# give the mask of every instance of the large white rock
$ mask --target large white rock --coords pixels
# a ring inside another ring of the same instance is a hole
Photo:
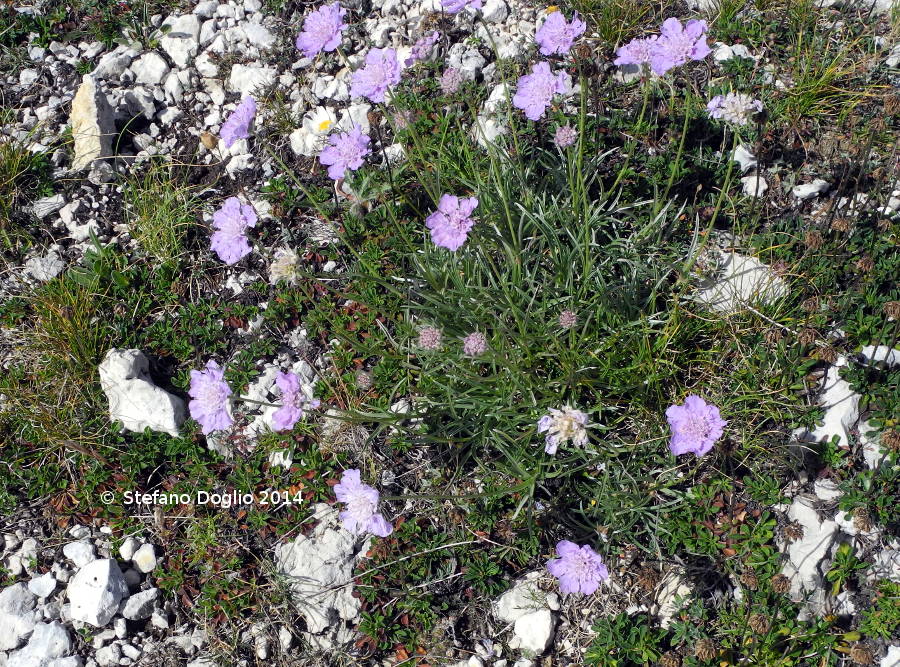
[[[170,31],[160,39],[160,46],[169,56],[176,65],[181,68],[186,68],[197,54],[199,46],[200,18],[192,13],[174,18],[170,17],[163,24],[171,27]]]
[[[110,419],[121,422],[126,430],[141,432],[146,428],[167,433],[175,438],[179,435],[179,428],[185,417],[185,408],[183,400],[154,385],[148,376],[149,364],[143,353],[136,349],[124,350],[114,348],[108,351],[99,367],[101,386],[109,401]]]
[[[687,604],[692,591],[678,570],[670,570],[662,580],[654,602],[653,611],[658,617],[662,628],[668,628],[677,612]]]
[[[792,194],[798,199],[803,200],[812,199],[825,192],[830,188],[830,184],[826,181],[822,179],[816,179],[810,183],[798,185],[792,189]]]
[[[859,404],[860,396],[853,391],[849,383],[840,377],[840,369],[847,365],[847,358],[841,355],[827,371],[823,390],[819,398],[819,405],[826,409],[821,424],[811,431],[798,431],[801,440],[812,441],[830,441],[834,436],[838,436],[838,445],[849,446],[850,442],[850,432],[856,424],[859,418]]]
[[[900,645],[892,645],[888,646],[886,655],[881,660],[878,667],[897,667],[900,663]]]
[[[70,116],[70,125],[74,142],[75,155],[72,167],[75,171],[91,167],[96,160],[108,158],[112,155],[112,139],[115,132],[113,112],[104,95],[98,88],[93,75],[85,75],[73,99]]]
[[[288,578],[298,611],[304,616],[309,633],[328,633],[327,641],[319,643],[327,646],[333,636],[341,641],[356,623],[361,603],[359,599],[353,597],[353,571],[357,562],[367,550],[369,539],[361,539],[342,528],[336,509],[320,503],[315,506],[315,517],[319,522],[308,537],[300,535],[292,542],[279,545],[274,552],[278,571]]]
[[[25,263],[23,268],[23,272],[40,282],[46,282],[53,279],[65,269],[66,264],[55,251],[50,251],[46,256],[29,258]]]
[[[798,522],[802,528],[803,536],[788,543],[785,549],[789,560],[783,564],[782,573],[791,580],[791,599],[797,602],[807,601],[811,612],[815,614],[822,613],[826,591],[822,564],[839,533],[839,527],[836,522],[829,520],[821,520],[814,506],[817,500],[814,496],[798,495],[793,501],[787,512],[789,520]]]
[[[68,663],[62,662],[58,659],[67,657],[72,651],[72,642],[68,630],[58,622],[40,623],[36,625],[27,645],[23,648],[10,654],[6,667],[56,667],[62,664],[81,665],[81,661],[78,657],[75,662],[70,658]]]
[[[249,95],[254,93],[273,84],[277,78],[277,72],[274,68],[259,66],[249,66],[235,63],[232,67],[228,83],[229,90],[241,93],[243,95]]]
[[[150,543],[145,543],[138,548],[132,557],[132,562],[137,569],[141,572],[146,573],[152,572],[155,568],[157,563],[154,545]]]
[[[135,79],[137,83],[150,86],[159,85],[163,82],[170,69],[165,60],[158,54],[154,52],[148,52],[143,55],[130,66],[135,75]]]
[[[758,174],[751,174],[740,179],[744,195],[749,196],[756,196],[760,197],[768,190],[768,185],[764,179]]]
[[[738,162],[742,173],[743,173],[756,166],[758,162],[756,158],[750,150],[743,144],[741,144],[735,148],[732,154],[732,159],[737,162]]]
[[[86,540],[68,543],[64,546],[63,551],[64,556],[73,562],[76,568],[80,568],[92,561],[96,559],[95,550],[93,544]]]
[[[720,259],[719,275],[714,279],[705,282],[695,295],[695,299],[715,312],[730,313],[738,311],[747,305],[758,303],[771,303],[787,294],[787,288],[783,280],[779,277],[766,265],[754,258],[741,255],[737,253],[720,251]]]
[[[154,603],[159,593],[158,588],[151,588],[136,593],[125,600],[122,606],[121,614],[125,619],[132,620],[142,620],[148,618],[152,615],[154,607]]]
[[[532,572],[517,581],[512,587],[493,603],[493,613],[500,621],[513,624],[514,637],[509,644],[514,648],[521,648],[539,655],[547,648],[554,633],[556,617],[549,607],[547,594],[539,588],[537,583],[541,576],[541,572]]]
[[[72,618],[99,627],[105,626],[117,612],[121,600],[128,595],[128,587],[116,561],[112,559],[100,559],[87,564],[77,572],[68,585],[66,594],[70,602],[70,610]]]
[[[24,583],[17,583],[0,591],[0,652],[18,648],[33,631],[36,623],[41,617],[40,611],[35,611],[36,601],[35,595],[30,591]]]

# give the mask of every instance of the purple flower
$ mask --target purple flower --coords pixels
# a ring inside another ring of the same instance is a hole
[[[208,360],[205,371],[190,370],[190,385],[188,393],[191,398],[188,406],[191,417],[201,425],[203,434],[206,435],[213,431],[228,428],[234,421],[229,410],[229,396],[233,393],[224,379],[224,372],[214,360]]]
[[[220,136],[226,148],[230,148],[237,140],[249,138],[249,127],[254,117],[257,110],[255,99],[251,96],[246,96],[223,124],[220,131]]]
[[[677,18],[668,18],[661,27],[661,35],[651,47],[650,65],[654,73],[661,75],[673,68],[684,64],[690,60],[702,60],[712,51],[706,43],[705,34],[707,30],[707,22],[700,20],[690,20],[683,26]]]
[[[221,208],[213,213],[213,225],[214,231],[211,237],[211,249],[216,252],[219,258],[227,264],[232,265],[251,252],[251,248],[245,233],[246,229],[254,227],[257,221],[257,216],[252,206],[241,204],[237,197],[230,197],[224,201]]]
[[[536,32],[535,39],[540,48],[540,53],[548,56],[553,54],[566,55],[570,50],[574,41],[585,32],[586,24],[579,18],[577,13],[574,14],[571,23],[567,23],[561,11],[554,11],[546,19],[540,29]]]
[[[276,385],[280,391],[282,405],[272,414],[272,423],[276,431],[291,430],[298,421],[303,418],[305,409],[315,409],[319,407],[321,401],[307,396],[302,390],[299,378],[292,372],[280,372],[276,379]]]
[[[359,469],[344,470],[340,484],[335,485],[334,489],[337,500],[347,505],[347,509],[343,511],[339,515],[344,527],[352,533],[357,534],[368,532],[380,537],[386,537],[392,533],[393,528],[377,510],[380,496],[379,492],[374,488],[361,482]]]
[[[304,21],[303,28],[296,39],[296,48],[302,52],[304,56],[311,58],[323,51],[328,52],[334,51],[340,44],[342,31],[348,26],[342,20],[348,10],[341,8],[340,3],[336,2],[329,5],[325,5],[309,14]]]
[[[548,571],[559,580],[559,588],[562,593],[582,593],[586,595],[593,594],[598,588],[601,581],[605,581],[609,576],[608,569],[602,561],[602,557],[587,545],[581,546],[566,540],[561,540],[556,547],[557,558],[549,560],[547,564]]]
[[[409,57],[404,62],[404,67],[409,67],[419,61],[425,60],[429,57],[432,47],[436,44],[442,34],[438,31],[434,31],[419,39],[413,46]]]
[[[368,52],[365,59],[365,65],[352,74],[350,93],[352,97],[365,97],[376,103],[382,103],[385,99],[385,94],[391,86],[395,85],[401,80],[401,69],[397,59],[396,50],[375,48]]]
[[[571,329],[577,324],[577,317],[576,313],[570,310],[564,310],[560,312],[558,320],[559,326],[564,329]]]
[[[752,99],[750,95],[731,92],[723,96],[719,95],[713,97],[707,105],[707,110],[710,117],[716,119],[721,119],[739,125],[747,125],[754,113],[761,112],[763,108],[762,101]]]
[[[476,357],[485,353],[487,349],[487,340],[485,334],[476,331],[465,336],[463,340],[463,351],[466,356],[472,357]]]
[[[463,81],[462,73],[458,69],[450,67],[444,71],[440,79],[440,86],[441,90],[444,95],[449,95],[457,92]]]
[[[439,201],[438,209],[426,218],[426,227],[431,230],[432,241],[438,246],[455,251],[465,243],[467,236],[475,221],[470,216],[478,204],[478,200],[473,197],[460,199],[456,196],[444,193]]]
[[[539,62],[533,66],[532,73],[521,77],[518,81],[516,93],[513,98],[513,105],[524,111],[527,118],[533,121],[537,121],[542,117],[552,101],[554,94],[564,94],[570,91],[571,85],[571,77],[564,70],[553,75],[547,62]]]
[[[422,349],[431,350],[437,350],[441,348],[442,334],[441,330],[435,327],[426,326],[419,330],[418,344]]]
[[[538,420],[537,429],[539,433],[547,433],[545,440],[545,453],[552,455],[556,453],[559,445],[570,440],[577,446],[585,446],[588,441],[587,429],[588,415],[567,405],[559,409],[549,409],[549,413]]]
[[[617,57],[614,61],[614,65],[632,65],[641,66],[650,64],[653,48],[659,37],[655,35],[647,38],[635,38],[628,43],[618,48],[616,52]]]
[[[715,443],[722,435],[727,422],[720,417],[719,409],[695,395],[689,395],[682,406],[672,405],[666,411],[666,415],[673,434],[668,447],[676,456],[691,452],[699,457],[710,451]]]
[[[566,148],[574,144],[577,139],[577,131],[569,125],[563,125],[565,126],[560,126],[556,129],[553,140],[556,146],[562,149]]]
[[[344,177],[346,170],[354,171],[360,168],[364,162],[364,157],[371,152],[368,147],[370,140],[368,136],[363,134],[360,126],[354,125],[349,133],[341,133],[329,137],[329,145],[324,148],[320,155],[320,162],[328,167],[328,174],[330,178],[336,180]]]
[[[450,14],[456,14],[466,7],[470,7],[477,10],[482,8],[482,0],[443,0],[442,7],[444,11]]]

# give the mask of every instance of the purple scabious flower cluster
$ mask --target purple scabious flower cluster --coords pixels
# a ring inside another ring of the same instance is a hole
[[[426,218],[426,227],[431,230],[431,237],[435,245],[454,251],[461,247],[467,239],[468,234],[475,222],[470,216],[478,205],[478,199],[473,197],[463,198],[448,194],[443,194],[438,204],[438,209]]]
[[[432,351],[441,349],[442,339],[442,331],[435,327],[427,326],[420,329],[418,339],[418,345],[420,348]]]
[[[230,148],[236,141],[248,138],[250,125],[257,111],[257,107],[255,99],[251,96],[246,96],[223,124],[220,131],[220,136],[226,148]]]
[[[321,405],[319,400],[306,396],[302,390],[298,376],[292,372],[280,372],[276,378],[276,385],[280,391],[282,405],[272,414],[272,423],[276,431],[292,430],[297,421],[303,418],[307,409],[316,409]]]
[[[234,264],[251,252],[251,247],[245,233],[248,228],[254,227],[257,221],[257,216],[252,206],[242,205],[237,197],[230,197],[223,202],[222,207],[213,213],[213,227],[214,231],[211,237],[211,248],[223,262],[230,265]]]
[[[472,357],[482,356],[487,350],[487,339],[484,333],[476,331],[469,334],[463,338],[463,352],[465,356]]]
[[[721,418],[719,409],[695,395],[688,395],[683,405],[672,405],[666,411],[666,416],[672,432],[672,436],[669,444],[670,451],[676,456],[688,453],[693,453],[698,457],[703,456],[711,450],[714,444],[722,435],[727,422]]]
[[[587,429],[588,415],[567,405],[559,409],[549,409],[549,413],[538,420],[537,429],[539,433],[547,433],[545,440],[545,453],[554,455],[560,444],[571,440],[575,446],[585,446],[588,441]]]
[[[628,43],[618,48],[616,52],[617,57],[612,63],[616,65],[624,65],[649,66],[650,64],[654,45],[658,39],[656,35],[646,38],[635,38]]]
[[[355,171],[363,165],[365,157],[372,151],[369,149],[370,137],[364,134],[359,126],[354,125],[349,133],[340,133],[329,137],[329,144],[321,153],[319,159],[322,164],[328,166],[328,174],[330,178],[337,180],[344,177],[346,170]]]
[[[341,7],[340,3],[336,2],[329,5],[325,5],[310,13],[305,19],[302,30],[296,39],[296,48],[302,52],[304,56],[311,58],[322,52],[331,52],[337,49],[341,40],[342,32],[348,25],[342,21],[347,11]]]
[[[668,18],[662,25],[659,36],[635,39],[616,50],[617,56],[613,63],[617,65],[649,65],[654,74],[660,75],[691,60],[703,60],[711,51],[705,36],[708,28],[706,22],[701,20],[691,20],[683,25],[677,18]]]
[[[563,149],[568,147],[574,145],[577,139],[577,131],[569,125],[564,125],[557,128],[554,134],[553,143],[559,148]]]
[[[462,73],[456,68],[449,67],[443,72],[440,79],[440,86],[441,90],[444,95],[449,95],[457,92],[463,81]]]
[[[224,370],[213,360],[208,360],[205,371],[191,370],[190,375],[190,385],[188,393],[191,398],[188,405],[191,417],[201,425],[202,432],[205,436],[214,431],[225,429],[232,425],[233,421],[229,408],[229,398],[232,392],[224,378]]]
[[[396,50],[390,48],[384,49],[374,48],[367,53],[364,66],[354,72],[351,79],[350,93],[352,97],[365,97],[376,103],[381,103],[385,101],[385,96],[390,87],[397,84],[401,78],[401,68],[397,58]]]
[[[380,537],[386,537],[393,532],[393,526],[377,511],[380,496],[379,492],[374,488],[361,482],[360,472],[357,468],[344,471],[340,482],[334,488],[335,494],[338,501],[347,505],[346,509],[339,514],[344,527],[353,534],[370,533]]]
[[[541,61],[535,64],[532,69],[532,73],[521,77],[517,84],[517,90],[512,101],[515,107],[523,110],[528,119],[536,121],[543,117],[546,110],[550,105],[554,95],[568,93],[571,89],[571,77],[564,70],[555,74],[551,71],[549,63]]]
[[[449,14],[455,14],[467,7],[477,10],[482,8],[482,0],[443,0],[442,9]]]
[[[600,583],[608,579],[609,575],[608,570],[602,560],[601,556],[587,545],[580,546],[567,540],[561,540],[556,547],[557,558],[549,560],[547,564],[548,571],[559,580],[559,588],[562,593],[579,593],[587,595],[593,594],[599,587]]]
[[[546,56],[555,54],[562,55],[568,54],[575,40],[585,32],[586,23],[580,19],[576,12],[573,16],[571,22],[567,22],[561,11],[554,11],[546,19],[535,35],[535,40],[540,47],[540,53]]]
[[[751,96],[743,93],[730,92],[725,95],[718,95],[712,98],[707,105],[707,111],[709,116],[714,119],[721,119],[731,123],[743,126],[748,124],[754,114],[763,111],[763,104],[759,99],[754,100]]]
[[[409,67],[418,62],[428,58],[432,48],[440,38],[441,32],[434,31],[416,41],[411,50],[410,56],[404,62],[404,66]]]

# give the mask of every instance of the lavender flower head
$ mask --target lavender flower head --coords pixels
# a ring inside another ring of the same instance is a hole
[[[297,375],[292,372],[280,372],[276,378],[276,385],[280,391],[282,405],[272,415],[272,423],[275,431],[291,430],[297,422],[305,416],[305,410],[319,408],[320,401],[309,396],[304,392]]]
[[[472,357],[476,357],[485,353],[487,349],[487,340],[484,333],[476,331],[465,336],[463,340],[463,351],[466,356]]]
[[[539,62],[534,65],[531,74],[525,75],[518,80],[516,93],[512,100],[515,107],[524,111],[527,118],[535,122],[543,117],[546,110],[550,105],[555,94],[564,94],[569,92],[571,88],[571,77],[564,70],[555,74],[551,72],[548,62]]]
[[[455,251],[465,243],[468,234],[475,222],[470,216],[478,204],[478,199],[473,197],[463,198],[448,194],[443,194],[439,200],[438,209],[426,218],[426,227],[431,230],[431,237],[436,246],[445,248],[451,251]]]
[[[348,26],[342,20],[348,10],[341,8],[339,1],[329,5],[325,5],[310,13],[305,19],[302,30],[296,39],[296,48],[302,52],[304,56],[311,58],[323,51],[330,52],[336,50],[340,43],[342,31]]]
[[[362,133],[361,128],[355,124],[349,133],[340,133],[329,137],[329,145],[324,148],[320,155],[320,162],[328,167],[328,174],[330,178],[336,180],[344,177],[346,170],[355,171],[363,165],[365,156],[371,152],[369,148],[370,138]]]
[[[647,38],[635,38],[628,43],[618,48],[616,52],[617,58],[612,62],[616,65],[635,65],[641,67],[650,65],[653,48],[659,37],[655,35]]]
[[[385,101],[385,95],[390,87],[397,84],[401,78],[401,68],[397,59],[396,50],[390,48],[384,49],[374,48],[367,53],[364,66],[352,73],[350,93],[352,97],[365,97],[376,103],[381,103]]]
[[[761,100],[754,100],[750,95],[731,92],[723,96],[719,95],[713,97],[707,105],[707,111],[709,116],[714,119],[722,119],[728,122],[743,126],[748,124],[753,114],[762,111],[763,107]]]
[[[703,455],[710,451],[715,443],[722,435],[727,422],[720,417],[720,413],[718,408],[705,402],[701,397],[694,395],[689,395],[682,406],[672,405],[666,411],[666,415],[673,434],[668,447],[676,456],[691,452],[698,457]]]
[[[561,540],[556,547],[557,558],[549,560],[547,564],[548,571],[559,580],[559,588],[562,593],[581,593],[587,595],[593,594],[598,588],[601,582],[609,578],[608,569],[602,561],[602,557],[587,545],[581,546],[566,540]]]
[[[549,414],[545,415],[538,421],[537,428],[539,433],[547,433],[545,440],[545,453],[554,455],[560,444],[570,440],[577,446],[585,446],[588,441],[587,429],[588,415],[567,405],[559,409],[550,409]]]
[[[585,22],[580,19],[577,13],[574,14],[571,22],[567,22],[562,12],[557,10],[550,14],[536,33],[535,40],[540,47],[540,53],[547,56],[555,54],[562,55],[568,54],[575,40],[585,32],[586,26]]]
[[[237,140],[249,138],[249,127],[256,113],[257,109],[255,99],[251,96],[246,96],[223,124],[220,131],[220,136],[226,148],[230,148]]]
[[[650,62],[653,72],[660,75],[675,67],[682,65],[691,60],[702,60],[712,51],[706,43],[705,34],[707,30],[707,22],[700,20],[690,20],[683,26],[677,18],[668,18],[661,27],[661,37],[652,45]]]
[[[432,32],[416,41],[412,48],[409,56],[404,62],[404,67],[409,67],[419,61],[425,60],[429,57],[432,47],[436,44],[442,34],[436,30]]]
[[[559,326],[564,329],[571,329],[577,324],[577,317],[576,313],[570,310],[564,310],[560,312],[558,319]]]
[[[477,10],[482,8],[482,0],[443,0],[442,9],[449,14],[455,14],[467,7]]]
[[[354,534],[359,534],[367,532],[380,537],[386,537],[393,532],[393,528],[377,510],[380,496],[379,492],[374,488],[361,482],[359,469],[349,469],[344,472],[340,481],[334,488],[335,494],[338,501],[347,505],[346,510],[342,511],[339,515],[345,529]]]
[[[252,251],[245,233],[248,228],[254,227],[257,221],[257,216],[252,206],[242,205],[237,197],[230,197],[223,202],[222,207],[213,213],[213,227],[214,231],[211,237],[211,248],[223,262],[229,265],[234,264]]]
[[[229,409],[229,396],[233,393],[224,379],[224,370],[213,360],[208,360],[205,371],[191,370],[190,375],[190,385],[188,393],[191,398],[188,405],[191,417],[201,425],[202,432],[205,436],[214,431],[228,428],[234,421]]]
[[[444,71],[440,79],[440,86],[441,90],[444,95],[449,95],[457,92],[463,81],[462,73],[458,69],[450,67]]]
[[[442,340],[442,334],[441,330],[435,327],[427,326],[419,330],[418,344],[420,348],[428,350],[438,350],[441,348]]]
[[[577,131],[569,125],[564,125],[557,128],[554,134],[554,144],[559,148],[563,149],[573,145],[577,139]]]

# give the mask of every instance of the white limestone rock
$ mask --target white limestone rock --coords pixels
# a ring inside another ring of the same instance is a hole
[[[52,214],[60,210],[66,203],[65,198],[60,194],[56,194],[50,196],[44,197],[37,200],[32,204],[32,210],[35,216],[39,219],[43,219]]]
[[[35,610],[37,599],[24,583],[20,582],[3,589],[0,593],[0,651],[6,651],[18,648],[32,633],[37,622],[41,617],[40,610]]]
[[[762,197],[768,189],[768,184],[759,174],[751,174],[740,179],[742,186],[743,195],[754,197],[752,196]]]
[[[101,386],[109,401],[110,420],[121,422],[126,430],[141,432],[146,428],[178,437],[179,428],[185,417],[185,408],[183,400],[154,385],[149,377],[149,363],[143,353],[136,349],[125,350],[113,348],[108,351],[99,367]]]
[[[154,545],[150,543],[145,543],[135,552],[131,559],[134,566],[141,572],[146,574],[151,572],[157,567],[157,562]]]
[[[274,84],[277,79],[277,71],[273,68],[261,66],[250,66],[239,64],[234,64],[231,70],[228,83],[228,89],[243,95],[249,95]]]
[[[789,520],[798,522],[802,528],[803,536],[786,544],[784,550],[789,558],[782,567],[782,574],[790,579],[791,583],[790,597],[797,603],[808,599],[809,611],[814,614],[820,614],[824,609],[826,586],[822,564],[838,535],[839,529],[837,523],[831,520],[821,520],[814,506],[817,500],[814,496],[798,495],[793,501],[787,512]]]
[[[327,647],[352,637],[351,628],[355,626],[360,610],[360,600],[353,597],[353,571],[357,561],[367,552],[369,539],[355,536],[341,526],[337,509],[319,502],[315,507],[316,526],[308,537],[300,535],[295,540],[275,547],[275,559],[278,571],[288,579],[298,611],[304,616],[311,637],[327,631],[321,642]]]
[[[170,17],[164,21],[164,25],[170,26],[169,32],[160,38],[160,46],[170,57],[177,67],[182,68],[188,67],[193,59],[197,55],[199,44],[200,20],[198,16],[193,14],[186,14],[175,18]]]
[[[829,441],[837,435],[839,446],[850,446],[850,432],[858,422],[859,416],[859,404],[860,396],[853,391],[849,383],[840,377],[840,369],[847,365],[847,358],[840,355],[833,365],[829,367],[825,378],[823,390],[819,398],[819,405],[825,408],[822,423],[810,431],[801,430],[796,433],[801,441]]]
[[[159,593],[159,589],[155,588],[150,588],[132,595],[123,602],[120,614],[127,620],[142,620],[148,618],[152,615],[154,609],[154,605]]]
[[[756,158],[748,148],[743,144],[739,144],[732,153],[732,159],[738,163],[742,174],[757,166],[758,163]]]
[[[69,121],[74,142],[74,157],[72,167],[76,171],[92,167],[96,161],[112,156],[112,139],[115,133],[114,118],[112,110],[105,95],[99,90],[93,75],[85,75],[73,99]]]
[[[792,194],[797,198],[801,200],[806,200],[814,198],[828,191],[830,184],[826,181],[822,179],[816,179],[810,183],[798,185],[792,188]]]
[[[513,624],[514,637],[509,644],[514,648],[521,648],[539,655],[547,648],[553,636],[556,622],[556,616],[549,607],[547,594],[539,588],[537,582],[541,576],[541,572],[531,572],[516,582],[513,587],[498,598],[493,604],[493,614],[500,620],[508,624]]]
[[[758,303],[769,304],[786,295],[787,287],[783,280],[779,277],[766,265],[756,259],[733,252],[720,251],[720,263],[717,277],[705,281],[695,295],[695,300],[705,305],[715,312],[726,313],[737,312],[747,305]]]
[[[46,256],[29,258],[24,264],[23,268],[23,272],[27,275],[40,282],[46,282],[58,276],[65,269],[66,264],[55,251],[49,251]]]
[[[68,585],[66,593],[71,605],[70,609],[72,618],[99,627],[105,626],[117,612],[121,600],[128,595],[128,587],[116,561],[112,559],[99,559],[88,563],[77,572]]]
[[[56,588],[57,580],[50,571],[40,576],[32,578],[28,585],[29,591],[40,598],[47,598]]]
[[[514,624],[514,633],[518,640],[518,648],[531,652],[535,655],[540,655],[546,650],[553,636],[555,627],[555,617],[552,611],[548,609],[541,609],[526,614],[518,618]]]
[[[81,665],[81,659],[76,657],[68,657],[73,649],[71,638],[66,627],[60,623],[55,621],[50,623],[38,623],[25,647],[10,654],[6,667],[62,667],[66,665]]]
[[[668,628],[678,611],[687,603],[692,591],[678,570],[670,570],[660,583],[652,610],[659,619],[661,628]]]
[[[137,83],[150,86],[160,85],[166,77],[170,70],[169,66],[163,58],[158,54],[152,51],[146,53],[140,57],[131,65],[131,69],[135,74],[135,79]]]
[[[94,546],[91,542],[85,540],[66,544],[63,548],[63,553],[65,557],[72,561],[76,568],[80,568],[95,560],[96,556]]]
[[[894,542],[896,548],[887,548],[883,549],[873,556],[871,567],[867,569],[865,574],[868,582],[872,583],[881,579],[888,579],[895,582],[900,583],[900,544]]]

